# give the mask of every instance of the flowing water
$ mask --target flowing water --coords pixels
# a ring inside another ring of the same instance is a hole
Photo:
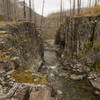
[[[54,87],[58,88],[59,90],[60,88],[63,93],[62,95],[62,99],[56,99],[59,100],[100,100],[100,96],[98,96],[94,94],[94,90],[92,86],[91,85],[88,80],[76,81],[69,79],[71,78],[59,77],[59,75],[58,76],[58,77],[55,81]],[[55,66],[58,64],[54,63],[57,62],[57,63],[59,62],[55,60],[57,60],[56,52],[55,52],[51,50],[49,51],[50,50],[44,52],[45,54],[45,58],[47,62],[48,63],[50,64],[50,62],[52,66],[51,67],[53,66]],[[52,67],[52,70],[58,70],[56,69],[58,68],[54,67],[54,69]],[[72,73],[69,72],[65,72],[70,74]],[[50,67],[50,65],[48,66]],[[61,73],[57,73],[59,74]]]

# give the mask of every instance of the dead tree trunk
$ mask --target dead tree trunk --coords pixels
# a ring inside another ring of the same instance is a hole
[[[31,4],[31,0],[29,0],[29,21],[33,20],[32,19],[32,13]]]
[[[6,16],[7,20],[11,20],[11,15],[10,17],[11,13],[10,4],[10,0],[6,0],[5,2],[6,8]]]
[[[41,21],[40,25],[41,23],[40,28],[41,29],[43,23],[43,19],[44,9],[45,0],[43,0],[42,9]]]
[[[98,0],[95,0],[95,7],[98,3]]]
[[[75,14],[75,6],[76,0],[73,0],[73,17]]]
[[[60,24],[62,22],[63,18],[62,19],[63,13],[62,2],[62,0],[61,0],[60,7]]]
[[[89,0],[89,8],[91,8],[91,0]]]
[[[72,1],[70,0],[70,17],[72,14],[72,9],[71,5]]]
[[[24,21],[26,18],[26,5],[24,4],[26,4],[25,0],[24,0],[23,11],[23,15]]]
[[[34,19],[33,19],[36,26],[37,26],[37,20],[35,10],[34,0],[33,1],[32,3],[33,7],[33,13]]]
[[[78,10],[78,14],[80,14],[81,8],[81,0],[78,0],[77,3]]]
[[[17,18],[16,14],[17,12],[17,5],[16,7],[17,3],[15,0],[14,0],[14,4],[13,9],[14,20],[18,19]]]

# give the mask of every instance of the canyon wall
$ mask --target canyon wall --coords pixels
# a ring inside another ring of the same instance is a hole
[[[60,27],[57,31],[55,43],[60,47],[60,53],[58,54],[62,54],[59,56],[63,56],[65,58],[78,58],[86,60],[86,62],[91,63],[89,62],[93,62],[97,63],[95,61],[91,60],[92,58],[90,57],[93,57],[94,60],[98,59],[99,61],[100,57],[100,15],[95,15],[97,16],[92,16],[76,17],[72,17],[74,18],[67,17],[65,21]],[[99,63],[98,67],[100,65]]]
[[[1,65],[0,69],[8,71],[12,69],[30,69],[32,71],[37,71],[39,67],[42,63],[43,59],[43,42],[39,33],[34,24],[29,22],[24,22],[20,23],[17,23],[9,25],[5,25],[7,26],[1,28],[0,31],[0,67]]]

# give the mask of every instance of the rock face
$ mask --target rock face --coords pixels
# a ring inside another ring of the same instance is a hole
[[[59,49],[61,55],[59,56],[63,55],[64,58],[75,57],[81,58],[83,59],[85,58],[86,63],[91,65],[92,66],[98,62],[96,58],[97,57],[99,58],[100,57],[98,53],[100,50],[100,15],[96,16],[92,16],[82,17],[72,17],[74,18],[67,17],[65,23],[61,25],[61,26],[58,30],[56,36],[56,40],[55,42],[58,46],[59,44],[60,49],[60,51]],[[100,68],[98,63],[96,66]]]
[[[19,23],[12,25],[8,25],[4,27],[4,30],[6,30],[6,33],[0,33],[0,66],[4,66],[2,67],[0,67],[1,70],[5,69],[7,71],[11,69],[21,69],[28,68],[33,70],[31,71],[37,71],[42,62],[43,58],[43,43],[41,39],[40,35],[34,24],[27,22],[22,22],[24,23]]]
[[[99,26],[100,22],[100,17],[98,16],[94,16],[96,17],[77,17],[71,18],[67,17],[65,23],[61,25],[61,26],[57,32],[56,39],[56,44],[60,45],[60,48],[61,46],[63,50],[63,47],[66,52],[66,53],[70,53],[68,52],[78,55],[81,53],[82,53],[86,52],[89,47],[91,48],[93,44],[98,43],[99,45],[100,41],[100,26],[99,28],[100,24]]]

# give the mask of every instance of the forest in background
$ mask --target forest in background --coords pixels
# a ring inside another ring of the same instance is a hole
[[[40,29],[41,27],[43,35],[42,33],[43,38],[47,39],[51,39],[55,38],[56,31],[58,27],[59,27],[61,23],[63,23],[67,15],[68,16],[79,16],[94,15],[95,13],[99,13],[100,9],[99,5],[100,1],[100,0],[90,0],[87,2],[87,6],[85,7],[83,7],[83,0],[69,0],[70,8],[71,9],[66,10],[64,9],[63,4],[63,0],[61,0],[60,7],[60,13],[59,11],[55,13],[50,14],[46,17],[44,17],[45,5],[45,0],[43,0],[43,4],[40,5],[42,5],[41,14],[42,15],[37,14],[35,11],[34,0],[29,0],[29,6],[26,2],[26,0],[21,1],[17,0],[0,0],[0,20],[3,21],[30,21],[34,23],[35,23],[35,25]],[[91,8],[96,7],[93,9]]]

